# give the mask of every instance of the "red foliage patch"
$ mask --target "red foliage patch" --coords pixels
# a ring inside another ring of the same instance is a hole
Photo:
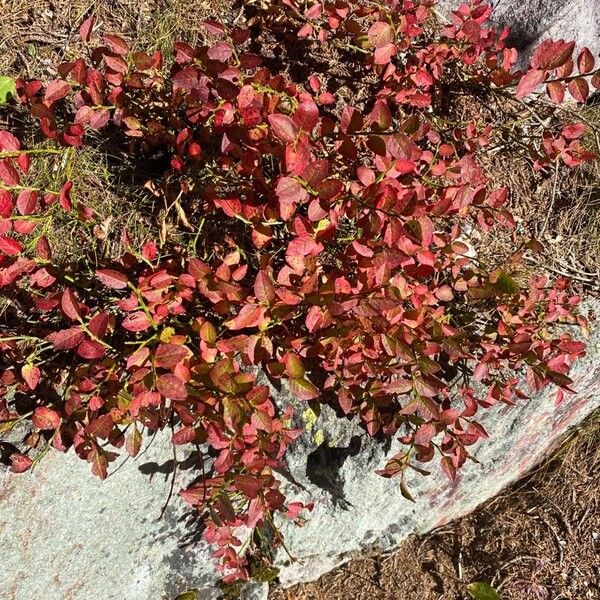
[[[582,103],[599,78],[586,48],[574,59],[574,43],[547,41],[535,52],[527,72],[513,71],[517,52],[504,46],[507,35],[486,27],[491,9],[477,0],[454,11],[451,24],[431,32],[433,1],[315,2],[301,15],[305,2],[285,1],[294,10],[279,22],[302,38],[352,48],[361,59],[360,76],[375,78],[377,90],[364,107],[348,105],[327,89],[327,73],[311,77],[305,88],[263,66],[263,59],[250,51],[250,30],[207,24],[216,42],[202,48],[176,43],[173,64],[165,65],[161,53],[132,52],[124,39],[110,34],[85,57],[58,66],[59,78],[48,82],[18,80],[17,93],[57,152],[115,134],[124,146],[135,140],[140,153],[157,153],[168,159],[163,181],[174,185],[181,202],[194,199],[197,221],[230,225],[198,255],[179,246],[131,248],[123,256],[71,270],[53,261],[52,249],[38,222],[49,211],[64,211],[85,228],[95,216],[77,197],[77,181],[67,181],[60,191],[37,189],[21,181],[37,157],[8,132],[0,132],[0,286],[15,302],[15,321],[2,326],[0,423],[5,427],[24,420],[32,426],[22,451],[12,454],[12,471],[27,471],[35,454],[50,445],[62,452],[72,447],[103,478],[118,449],[137,455],[143,434],[176,424],[172,442],[198,448],[202,457],[198,481],[181,495],[204,516],[205,538],[219,547],[215,552],[227,579],[248,578],[247,557],[239,554],[241,525],[251,530],[274,526],[275,513],[300,521],[301,503],[288,503],[273,472],[301,431],[291,425],[294,408],[281,406],[255,377],[257,367],[273,380],[284,380],[301,403],[335,398],[344,414],[358,417],[370,435],[398,436],[407,448],[379,472],[389,478],[437,457],[450,479],[470,456],[469,448],[487,434],[474,418],[485,408],[526,398],[518,373],[525,370],[530,389],[538,390],[550,382],[569,391],[569,367],[585,350],[566,333],[551,333],[554,323],[583,323],[566,281],[534,276],[525,287],[512,276],[520,258],[489,273],[471,253],[469,231],[513,224],[505,189],[496,189],[481,167],[480,154],[495,141],[495,131],[477,125],[445,127],[432,110],[447,74],[458,67],[462,79],[492,91],[513,88],[520,99],[544,84],[552,101],[562,101],[567,90]],[[538,170],[559,159],[572,167],[591,157],[579,143],[585,127],[576,124],[545,131],[539,140],[525,140]],[[79,29],[85,43],[93,38],[93,18]],[[32,400],[24,413],[14,398],[23,393]],[[200,184],[197,174],[203,169],[212,176]],[[225,191],[211,181],[230,181]]]

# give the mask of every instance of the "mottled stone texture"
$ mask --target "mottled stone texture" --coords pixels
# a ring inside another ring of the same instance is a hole
[[[186,507],[176,496],[158,521],[169,492],[172,452],[168,434],[156,438],[136,461],[129,459],[104,482],[92,476],[88,465],[73,454],[61,455],[52,453],[31,473],[21,477],[0,471],[0,600],[169,600],[186,589],[189,582],[202,591],[201,600],[216,598],[216,578],[205,544],[198,540],[193,527],[185,520]],[[191,460],[184,462],[178,486],[186,480]]]
[[[493,23],[503,27],[508,26],[512,32],[508,42],[528,56],[541,40],[549,37],[555,39],[577,40],[579,45],[589,47],[596,57],[600,52],[600,0],[488,0],[488,4],[494,7]],[[447,12],[463,3],[463,0],[439,0],[442,11]]]
[[[157,520],[168,494],[172,455],[167,435],[157,437],[137,460],[128,460],[103,483],[90,475],[88,466],[72,454],[48,456],[33,473],[17,476],[0,471],[0,599],[7,600],[169,600],[187,588],[199,588],[202,600],[211,600],[217,596],[216,577],[206,549],[179,499],[174,497],[161,520]],[[286,527],[287,545],[297,562],[286,565],[287,555],[278,556],[283,584],[315,579],[364,548],[393,548],[411,533],[427,531],[469,512],[538,463],[564,433],[600,405],[600,324],[589,339],[589,356],[575,366],[576,395],[568,396],[560,406],[555,406],[555,392],[544,392],[513,408],[498,406],[488,412],[482,421],[492,437],[475,448],[479,464],[469,462],[453,485],[434,468],[430,477],[414,476],[408,482],[417,503],[410,503],[401,496],[397,483],[373,474],[397,448],[368,439],[358,427],[335,417],[330,409],[323,410],[317,421],[307,420],[311,427],[292,451],[286,482],[289,496],[315,500],[315,510],[305,528]],[[191,475],[194,456],[184,459],[175,486],[184,485]],[[264,598],[264,585],[248,591],[248,598]],[[592,305],[600,314],[600,301]],[[280,394],[282,403],[290,400]]]

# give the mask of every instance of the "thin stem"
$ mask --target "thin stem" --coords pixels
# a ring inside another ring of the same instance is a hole
[[[8,151],[0,152],[0,159],[7,158],[14,158],[18,157],[22,155],[63,155],[67,150],[37,148],[35,149],[22,150],[12,151]]]

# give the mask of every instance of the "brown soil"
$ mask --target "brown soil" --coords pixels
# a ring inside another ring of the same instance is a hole
[[[503,600],[600,600],[600,414],[577,429],[557,453],[538,469],[468,516],[423,536],[410,538],[393,553],[363,555],[312,583],[270,591],[269,600],[461,600],[469,598],[466,585],[479,580],[492,584]]]

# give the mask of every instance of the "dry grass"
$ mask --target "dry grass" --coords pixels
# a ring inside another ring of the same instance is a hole
[[[172,41],[180,39],[193,43],[202,37],[202,20],[209,18],[219,18],[227,21],[233,19],[232,2],[228,0],[8,0],[0,0],[0,74],[15,74],[25,72],[31,76],[49,74],[57,58],[68,58],[70,54],[77,51],[77,27],[85,17],[94,14],[101,31],[118,33],[128,38],[136,48],[159,49],[169,52]]]
[[[512,230],[497,227],[473,241],[477,246],[479,259],[493,269],[506,263],[515,251],[531,240],[540,241],[544,249],[542,253],[534,256],[527,256],[522,272],[524,279],[529,272],[547,271],[552,275],[568,275],[580,288],[590,291],[600,291],[600,160],[586,163],[574,170],[560,162],[546,170],[534,172],[531,158],[519,151],[518,140],[513,140],[513,145],[490,153],[481,160],[486,173],[494,187],[507,187],[510,191],[509,208],[516,221],[516,228]],[[456,104],[447,108],[453,117],[463,122],[472,120],[481,124],[492,124],[496,130],[510,131],[510,121],[517,120],[534,135],[541,133],[540,121],[550,122],[557,126],[582,119],[589,129],[582,143],[600,157],[600,104],[579,108],[566,105],[559,108],[542,100],[535,107],[536,113],[527,110],[515,111],[514,102],[508,101],[501,96],[480,98],[469,96],[459,98]]]
[[[208,18],[232,21],[235,17],[233,2],[226,0],[53,0],[0,0],[0,75],[24,74],[29,77],[53,77],[56,63],[68,59],[82,51],[77,34],[77,27],[90,14],[96,15],[98,31],[118,33],[128,39],[134,48],[148,50],[160,49],[169,57],[173,41],[182,40],[194,43],[202,38],[202,22]],[[61,214],[53,215],[52,227],[44,231],[60,254],[57,258],[77,259],[85,248],[88,258],[119,255],[123,248],[123,231],[135,245],[146,239],[157,239],[161,222],[168,228],[174,241],[188,240],[175,215],[143,187],[154,173],[142,173],[132,159],[121,152],[116,157],[108,146],[100,148],[92,142],[76,153],[69,154],[68,165],[62,164],[61,172],[71,174],[76,183],[77,199],[96,213],[99,224],[88,228],[74,227],[68,218]],[[35,185],[54,190],[57,159],[35,160]],[[0,114],[0,126],[20,129],[19,114]],[[29,146],[39,145],[39,141],[31,137],[32,131],[23,131]]]
[[[544,245],[545,251],[536,261],[536,266],[552,271],[559,275],[567,275],[585,287],[598,290],[600,285],[600,160],[588,163],[577,169],[571,169],[559,163],[549,173],[535,174],[527,165],[513,162],[504,158],[497,158],[491,168],[495,181],[511,189],[514,212],[518,219],[517,231],[512,241],[520,242],[527,238],[537,239]],[[585,145],[594,152],[600,153],[600,106],[589,106],[572,115],[586,120],[590,131],[584,141]],[[507,244],[502,238],[494,239],[487,238],[485,244],[491,252],[502,254],[502,246]]]

